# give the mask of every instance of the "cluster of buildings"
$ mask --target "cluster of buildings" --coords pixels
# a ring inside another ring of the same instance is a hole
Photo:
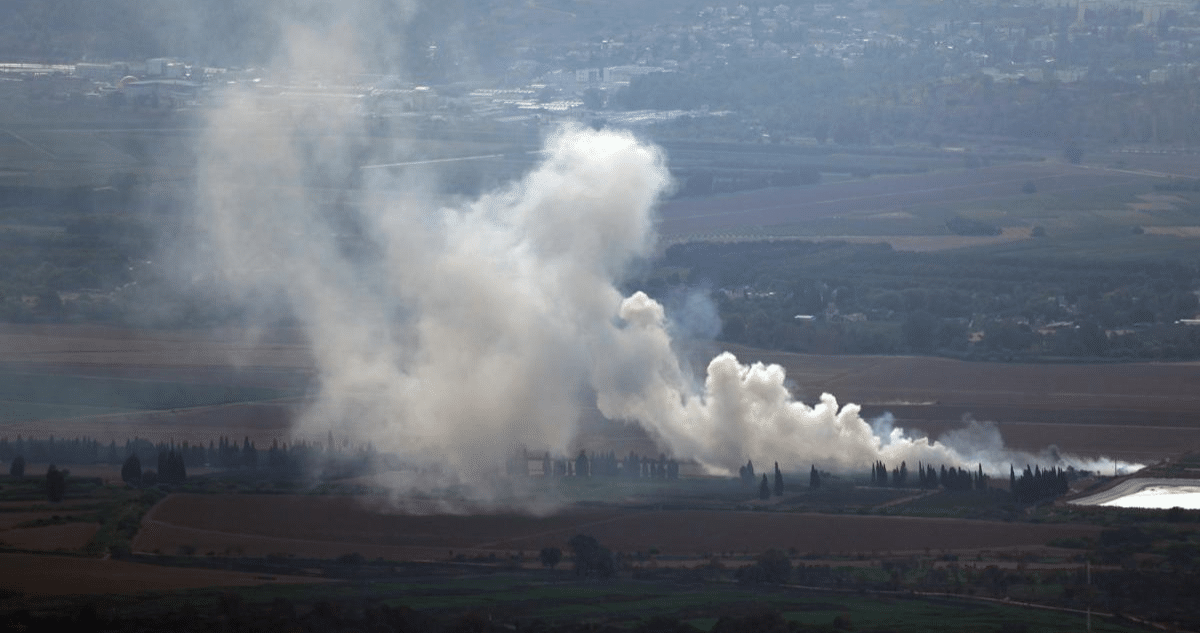
[[[1200,80],[1200,14],[1195,3],[1178,0],[1024,0],[1001,4],[976,0],[931,5],[908,1],[890,5],[869,0],[845,0],[810,4],[714,4],[662,23],[632,20],[567,44],[536,47],[537,33],[496,54],[507,60],[504,76],[476,78],[444,91],[390,77],[354,77],[343,86],[259,84],[290,96],[338,102],[381,117],[428,112],[514,123],[596,114],[623,117],[618,124],[638,126],[686,115],[709,116],[707,110],[626,112],[618,95],[641,76],[657,73],[695,73],[745,60],[795,60],[800,70],[807,61],[823,59],[849,71],[871,64],[902,62],[921,76],[913,81],[944,85],[989,78],[992,82],[1073,82],[1118,80],[1148,85]],[[263,81],[248,71],[206,68],[177,59],[157,58],[134,62],[55,64],[0,64],[0,78],[21,78],[32,97],[86,102],[90,99],[128,108],[165,109],[200,105],[208,88],[231,83]]]
[[[984,75],[1001,82],[1073,82],[1114,78],[1144,84],[1195,79],[1200,68],[1200,20],[1195,3],[1172,0],[1029,0],[1003,5],[979,2],[922,6],[911,2],[892,7],[867,0],[845,2],[785,5],[735,3],[711,6],[669,24],[657,24],[576,43],[547,59],[519,59],[510,67],[509,78],[524,78],[531,96],[547,88],[574,98],[573,107],[590,106],[583,97],[590,89],[610,96],[640,75],[658,72],[690,72],[743,59],[832,59],[850,70],[870,58],[911,59],[928,73],[928,80],[952,81]]]

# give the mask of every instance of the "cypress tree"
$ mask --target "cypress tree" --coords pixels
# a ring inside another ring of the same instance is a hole
[[[140,484],[142,476],[142,469],[140,460],[135,453],[131,453],[122,465],[121,474],[122,481],[128,484],[135,485]]]
[[[65,494],[66,485],[65,480],[68,471],[57,469],[55,465],[51,464],[48,469],[46,477],[47,487],[47,495],[50,502],[58,502],[62,500]]]

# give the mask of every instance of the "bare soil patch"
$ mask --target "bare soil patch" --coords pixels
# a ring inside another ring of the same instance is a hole
[[[37,511],[33,512],[0,512],[0,540],[3,540],[3,531],[11,529],[22,523],[39,519],[48,519],[56,514],[62,516],[61,512]]]
[[[287,576],[263,576],[246,573],[198,569],[184,569],[113,560],[27,554],[0,554],[0,564],[7,572],[0,575],[0,587],[10,591],[34,595],[117,594],[134,594],[151,591],[166,591],[216,586],[252,586],[277,583],[286,584],[325,582],[318,579]]]
[[[115,366],[185,368],[220,367],[251,367],[309,369],[312,363],[306,343],[298,333],[290,330],[280,330],[261,333],[229,329],[193,331],[135,330],[92,325],[36,325],[0,324],[0,363],[88,366],[110,368]]]
[[[1087,456],[1103,455],[1145,461],[1161,459],[1200,446],[1200,398],[1193,386],[1200,383],[1200,365],[1184,363],[1054,364],[984,363],[931,357],[827,356],[768,352],[737,346],[726,346],[744,362],[772,362],[784,366],[795,385],[793,392],[802,400],[812,403],[825,391],[836,395],[840,404],[857,403],[868,418],[891,412],[902,427],[920,429],[935,438],[948,430],[961,427],[964,416],[996,423],[1010,445],[1027,450],[1039,450],[1053,443],[1065,451]]]
[[[779,188],[672,201],[662,205],[660,233],[668,238],[740,227],[797,224],[819,218],[901,212],[916,206],[1019,197],[1024,183],[1035,180],[1040,193],[1066,192],[1076,190],[1089,190],[1113,184],[1114,174],[1082,167],[1047,163],[1020,163],[983,168],[897,176],[882,176],[859,180],[835,182],[807,187]],[[1128,179],[1139,177],[1129,173]]]
[[[0,531],[0,541],[7,547],[30,550],[45,551],[72,551],[81,549],[91,540],[100,526],[96,523],[68,523],[34,528],[17,528]]]
[[[959,426],[964,415],[997,423],[1009,444],[1032,451],[1054,443],[1067,452],[1150,461],[1200,447],[1200,398],[1193,386],[1200,383],[1200,363],[1034,364],[968,362],[930,357],[828,356],[781,353],[727,345],[744,362],[773,362],[785,366],[798,398],[812,403],[824,392],[834,393],[841,403],[859,403],[868,417],[891,411],[905,428],[918,428],[934,437]],[[39,358],[60,358],[61,362],[19,365],[45,370],[136,376],[162,375],[165,379],[287,385],[306,379],[308,368],[231,368],[229,359],[211,350],[241,345],[233,342],[244,333],[212,332],[134,332],[87,326],[0,326],[0,359],[21,357],[4,337],[24,337],[29,352]],[[140,435],[152,441],[207,442],[222,435],[235,438],[247,437],[261,444],[285,438],[304,401],[297,399],[73,418],[65,420],[16,422],[5,425],[2,434],[44,436],[51,428],[57,436],[87,435],[105,441]],[[594,408],[583,408],[579,448],[655,454],[659,450],[638,426],[604,420]],[[118,358],[101,362],[104,352],[75,351],[60,339],[83,341],[97,349],[116,341],[121,345],[144,346],[143,351],[160,358],[129,363]],[[283,331],[252,353],[308,356],[296,334]],[[210,348],[199,357],[222,363],[216,366],[183,364],[191,347]],[[702,369],[721,347],[714,344],[693,357],[693,365]],[[277,343],[286,347],[286,353],[266,349]],[[65,350],[60,357],[51,352],[60,346]],[[154,347],[168,341],[172,347]]]

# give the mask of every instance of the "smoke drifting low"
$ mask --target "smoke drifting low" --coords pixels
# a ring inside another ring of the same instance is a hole
[[[418,182],[397,182],[383,170],[357,171],[353,138],[363,138],[364,118],[355,108],[260,89],[230,89],[210,114],[199,173],[199,204],[210,250],[204,255],[247,305],[285,304],[309,335],[321,383],[314,403],[299,422],[298,435],[321,438],[331,429],[419,464],[441,464],[467,482],[488,482],[515,448],[522,445],[564,453],[575,437],[579,405],[592,400],[606,417],[641,425],[676,459],[694,459],[712,472],[731,472],[750,457],[768,458],[794,469],[862,470],[875,461],[973,466],[978,461],[992,472],[1039,459],[1006,451],[995,429],[975,424],[939,443],[910,436],[900,429],[863,420],[855,404],[841,406],[828,394],[812,407],[792,398],[779,365],[742,365],[731,353],[714,357],[701,380],[684,368],[673,346],[671,332],[712,330],[711,315],[689,298],[678,303],[690,314],[671,325],[662,305],[640,292],[624,297],[617,288],[632,266],[650,256],[655,244],[654,207],[671,185],[663,152],[625,132],[566,126],[546,138],[542,163],[517,182],[468,202],[441,202]],[[355,68],[356,30],[335,25],[318,34],[299,27],[285,30],[291,47],[280,56],[287,68]],[[1112,466],[1074,461],[1080,467]]]
[[[320,372],[320,395],[297,431],[320,437],[330,426],[416,461],[448,464],[467,481],[486,479],[518,444],[566,452],[575,432],[576,411],[583,398],[594,397],[604,416],[642,425],[675,457],[696,460],[715,473],[736,469],[749,456],[767,456],[795,469],[814,463],[834,470],[860,470],[874,461],[971,465],[980,461],[992,472],[1039,459],[1006,451],[995,428],[975,424],[934,443],[884,423],[868,424],[853,404],[841,406],[827,393],[812,407],[791,398],[783,369],[775,365],[744,365],[728,352],[710,361],[702,384],[684,370],[674,351],[664,307],[641,292],[623,298],[615,284],[636,260],[649,256],[654,244],[653,207],[670,184],[663,153],[626,133],[566,127],[546,140],[544,162],[518,183],[460,206],[435,206],[418,197],[399,199],[366,190],[358,207],[376,255],[365,259],[342,251],[299,175],[291,173],[294,149],[269,145],[256,151],[228,152],[208,168],[207,204],[221,257],[231,279],[256,293],[284,296],[310,335]],[[265,164],[293,186],[252,186],[243,179]],[[220,120],[237,120],[246,106],[234,100]]]

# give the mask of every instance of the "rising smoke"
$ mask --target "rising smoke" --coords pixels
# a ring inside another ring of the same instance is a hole
[[[634,267],[654,253],[654,207],[671,186],[664,152],[626,132],[565,126],[546,137],[542,162],[521,180],[467,202],[439,200],[426,186],[377,169],[366,175],[356,164],[365,118],[355,104],[294,94],[306,80],[324,91],[366,66],[360,12],[348,9],[335,16],[321,15],[321,28],[282,23],[285,43],[265,84],[226,90],[209,116],[199,173],[199,203],[211,261],[231,288],[248,304],[284,303],[309,335],[320,380],[315,401],[298,422],[298,435],[321,438],[330,429],[417,463],[444,463],[466,482],[488,481],[515,447],[523,445],[562,454],[572,445],[580,405],[592,400],[606,417],[638,424],[675,458],[695,460],[712,472],[730,472],[749,457],[771,459],[793,469],[863,470],[874,461],[970,465],[980,462],[992,472],[1039,459],[1006,450],[995,428],[975,424],[936,443],[883,423],[868,424],[853,404],[840,405],[827,393],[813,407],[793,399],[779,365],[744,365],[728,352],[713,358],[700,379],[684,368],[671,333],[712,331],[712,315],[701,301],[680,299],[681,315],[672,322],[661,305],[640,291],[624,297],[617,288]],[[291,88],[269,89],[270,80],[286,81]]]

